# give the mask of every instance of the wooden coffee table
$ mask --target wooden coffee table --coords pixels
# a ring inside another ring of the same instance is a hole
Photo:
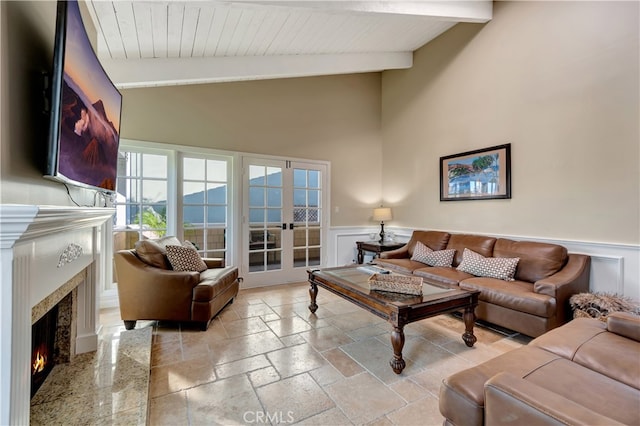
[[[467,346],[472,347],[477,340],[473,333],[475,318],[475,308],[478,303],[479,291],[469,291],[447,286],[441,287],[424,283],[422,295],[413,295],[372,290],[369,289],[368,280],[370,274],[361,270],[356,266],[308,270],[310,286],[309,292],[311,301],[309,308],[313,314],[318,308],[316,301],[318,286],[328,290],[347,300],[384,319],[392,325],[391,340],[394,354],[389,363],[396,374],[400,374],[406,365],[402,355],[405,338],[403,329],[406,324],[453,311],[464,310],[463,318],[465,325],[465,331],[461,336]]]

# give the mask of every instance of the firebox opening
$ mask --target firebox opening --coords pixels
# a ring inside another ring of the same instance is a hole
[[[50,310],[32,326],[32,333],[31,372],[31,399],[43,383],[55,364],[54,360],[56,355],[54,352],[57,327],[58,313],[58,306],[56,305]]]

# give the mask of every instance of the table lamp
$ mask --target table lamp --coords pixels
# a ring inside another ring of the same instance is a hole
[[[383,244],[385,235],[384,228],[384,221],[392,220],[392,215],[391,208],[380,207],[373,210],[373,220],[381,222],[381,227],[380,238],[379,243]]]

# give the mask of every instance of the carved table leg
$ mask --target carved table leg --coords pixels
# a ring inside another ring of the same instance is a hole
[[[394,357],[390,361],[390,365],[396,374],[400,374],[405,367],[406,363],[402,357],[402,350],[405,342],[405,338],[403,330],[403,326],[394,326],[391,335],[391,342],[393,347],[394,353]]]
[[[309,290],[310,298],[311,302],[309,306],[308,306],[311,313],[315,313],[318,307],[316,303],[316,299],[318,291],[317,286],[313,281],[310,281],[310,286]]]
[[[476,336],[473,333],[473,329],[476,317],[474,312],[475,308],[473,307],[467,307],[464,312],[463,317],[465,325],[465,331],[462,337],[463,340],[468,347],[472,347],[477,340]]]

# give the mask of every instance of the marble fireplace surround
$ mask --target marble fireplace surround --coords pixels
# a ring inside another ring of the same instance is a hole
[[[107,233],[107,225],[115,210],[111,208],[68,207],[28,205],[0,205],[0,262],[2,278],[0,291],[0,424],[29,424],[30,406],[30,365],[32,312],[37,311],[75,288],[77,289],[76,302],[75,336],[71,336],[77,354],[96,350],[99,329],[98,318],[98,287],[104,283],[111,256],[105,256],[109,252],[111,235]]]

